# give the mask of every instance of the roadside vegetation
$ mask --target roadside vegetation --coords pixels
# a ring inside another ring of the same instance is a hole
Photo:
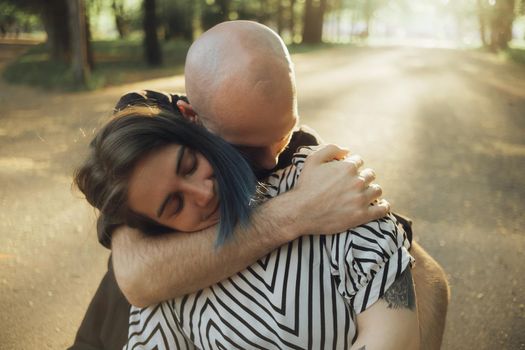
[[[92,42],[92,48],[96,67],[91,72],[87,80],[87,84],[83,86],[76,83],[70,64],[51,59],[49,51],[44,43],[32,47],[14,61],[6,66],[2,74],[4,79],[10,83],[28,85],[46,89],[66,91],[91,90],[152,79],[176,75],[183,73],[185,57],[190,44],[187,40],[175,40],[162,42],[163,62],[161,66],[152,66],[144,61],[143,47],[141,39],[121,39],[117,40],[97,41]],[[300,44],[288,45],[291,53],[304,53],[337,46],[346,46],[350,44],[338,44],[323,43],[319,44]]]
[[[510,47],[504,52],[506,57],[512,61],[517,62],[515,63],[525,64],[525,45],[521,46],[512,46]]]
[[[396,0],[110,0],[0,0],[0,39],[16,39],[21,35],[45,33],[46,43],[33,47],[4,69],[3,77],[9,82],[62,90],[93,89],[181,73],[188,44],[204,31],[223,21],[241,19],[254,20],[272,27],[295,52],[305,52],[342,44],[373,45],[376,38],[388,44],[414,39],[426,47],[440,47],[440,42],[454,43],[452,47],[482,47],[497,55],[521,63],[525,61],[525,46],[512,46],[513,41],[525,42],[525,0],[430,0],[426,1]]]
[[[51,59],[49,51],[44,43],[31,48],[8,65],[3,72],[3,78],[10,83],[30,85],[47,89],[71,91],[85,89],[93,90],[104,87],[129,83],[179,74],[183,72],[184,59],[189,46],[188,42],[180,40],[162,42],[162,48],[165,60],[163,65],[157,66],[150,66],[143,60],[142,40],[125,40],[99,41],[92,42],[92,48],[95,61],[95,67],[87,78],[87,84],[83,86],[77,84],[70,65],[64,62]]]

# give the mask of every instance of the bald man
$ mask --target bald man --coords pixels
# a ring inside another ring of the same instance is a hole
[[[333,148],[321,162],[304,171],[296,188],[264,204],[255,211],[251,227],[235,234],[235,240],[217,250],[214,248],[215,228],[189,234],[180,233],[158,237],[150,237],[141,232],[125,227],[114,230],[111,240],[115,273],[120,287],[129,301],[138,306],[144,306],[173,298],[202,289],[238,272],[281,245],[303,235],[336,232],[365,223],[385,215],[390,206],[384,200],[377,206],[367,205],[381,195],[381,187],[371,184],[375,174],[369,169],[358,171],[363,162],[356,156],[350,170],[346,164],[329,161],[343,156],[347,152]],[[286,157],[279,157],[289,144],[290,140],[305,131],[297,131],[298,117],[293,67],[287,49],[278,36],[266,27],[252,22],[237,21],[221,24],[208,31],[192,45],[188,54],[185,71],[187,95],[191,104],[181,99],[177,101],[177,106],[184,116],[202,125],[238,147],[250,160],[260,175],[274,168],[279,161],[281,167],[288,165]],[[415,245],[411,252],[418,261],[414,276],[419,303],[422,340],[427,349],[439,348],[441,340],[448,299],[448,288],[442,270],[419,246]],[[111,283],[111,270],[106,280]],[[324,203],[322,209],[316,203]]]

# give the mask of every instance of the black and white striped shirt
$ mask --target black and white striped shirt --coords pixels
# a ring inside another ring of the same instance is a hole
[[[377,301],[413,259],[408,253],[409,243],[401,226],[392,215],[335,235],[302,237],[282,246],[243,271],[210,287],[189,295],[142,309],[131,307],[128,349],[347,349],[357,338],[356,315],[365,310]],[[292,188],[297,180],[310,149],[304,148],[294,156],[292,165],[271,175],[268,180],[268,197],[274,197]]]

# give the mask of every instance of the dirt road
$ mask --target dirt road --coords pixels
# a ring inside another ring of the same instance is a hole
[[[404,48],[354,48],[342,47],[295,55],[301,120],[318,130],[325,140],[345,145],[363,156],[367,164],[375,169],[386,196],[397,210],[412,217],[415,222],[416,238],[443,266],[449,275],[452,289],[452,298],[443,349],[525,349],[525,281],[523,277],[525,258],[525,200],[525,67],[501,62],[486,54],[448,50]],[[108,254],[95,240],[94,213],[71,186],[72,173],[95,129],[106,117],[120,94],[136,88],[151,88],[182,92],[184,80],[180,76],[91,92],[68,94],[50,92],[0,83],[0,273],[0,349],[63,349],[71,343],[89,300],[104,272]]]

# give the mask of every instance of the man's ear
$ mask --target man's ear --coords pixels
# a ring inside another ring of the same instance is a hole
[[[196,113],[191,105],[187,102],[182,100],[178,100],[177,102],[177,106],[182,115],[190,121],[194,123],[199,123],[200,121]]]

